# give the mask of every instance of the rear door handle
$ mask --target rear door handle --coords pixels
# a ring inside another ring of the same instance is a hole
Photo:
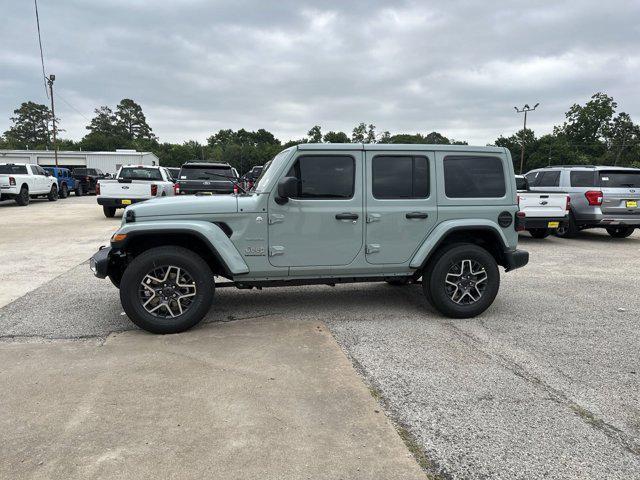
[[[428,213],[422,212],[410,212],[405,215],[407,219],[423,219],[428,218]]]
[[[335,215],[335,218],[339,220],[357,220],[359,217],[359,215],[355,213],[340,213]]]

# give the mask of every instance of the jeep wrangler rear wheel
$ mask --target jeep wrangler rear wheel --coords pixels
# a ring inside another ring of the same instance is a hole
[[[493,256],[486,250],[476,245],[470,244],[457,244],[443,250],[433,260],[432,268],[428,269],[430,275],[423,276],[423,287],[426,297],[439,312],[446,316],[454,318],[469,318],[479,315],[491,305],[499,290],[500,276],[497,263]]]
[[[165,334],[182,332],[196,325],[207,313],[211,305],[215,290],[213,273],[205,261],[192,251],[181,247],[164,246],[148,250],[135,258],[127,267],[120,283],[120,296],[122,305],[129,318],[139,327],[153,333]]]

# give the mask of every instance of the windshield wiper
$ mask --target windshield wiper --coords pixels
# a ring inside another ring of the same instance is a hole
[[[234,177],[229,177],[225,175],[212,173],[208,172],[202,172],[206,175],[212,176],[225,179],[226,180],[231,181],[235,187],[236,187],[244,193],[246,194],[248,192],[236,181],[241,179]]]

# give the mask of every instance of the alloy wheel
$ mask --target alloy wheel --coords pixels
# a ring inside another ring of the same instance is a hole
[[[154,269],[146,274],[140,283],[138,294],[139,299],[144,309],[153,316],[160,318],[174,318],[183,314],[191,308],[195,299],[197,291],[196,284],[192,276],[186,269],[171,265],[165,265]]]
[[[445,277],[445,290],[450,299],[455,303],[461,305],[470,305],[480,300],[487,285],[488,276],[485,267],[479,262],[475,260],[466,259],[451,265]]]

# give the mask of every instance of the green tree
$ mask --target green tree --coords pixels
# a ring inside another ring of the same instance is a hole
[[[156,139],[156,138],[147,122],[141,106],[131,99],[122,99],[116,108],[116,124],[125,131],[130,139]]]
[[[364,140],[364,143],[376,143],[376,140],[375,125],[371,124],[369,124],[367,128],[367,132],[366,136]]]
[[[9,118],[13,124],[4,134],[5,142],[13,148],[24,149],[43,149],[51,147],[51,140],[50,135],[52,128],[53,117],[49,108],[45,105],[29,101],[22,103],[20,107],[13,111],[14,116]],[[55,122],[60,122],[57,118]]]
[[[321,126],[317,125],[315,125],[308,131],[307,135],[309,143],[321,143],[323,139],[323,136],[321,130]]]
[[[425,136],[425,143],[432,144],[449,144],[451,143],[449,139],[443,135],[437,132],[433,131]]]
[[[323,140],[326,143],[350,143],[350,139],[346,133],[341,131],[339,132],[330,131],[324,135]]]
[[[367,127],[365,123],[361,123],[355,127],[354,128],[352,132],[352,136],[351,139],[353,143],[364,143],[367,135]]]
[[[119,124],[117,116],[109,106],[102,106],[94,110],[95,115],[86,128],[88,130],[92,133],[110,136],[124,135],[127,133],[121,124]]]

